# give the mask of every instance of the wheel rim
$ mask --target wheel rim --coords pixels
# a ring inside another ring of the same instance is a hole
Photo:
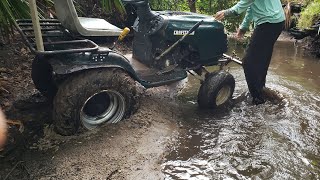
[[[223,104],[229,99],[231,92],[231,87],[227,86],[223,86],[219,91],[217,95],[216,101],[216,105],[219,106]]]
[[[123,95],[122,95],[118,92],[114,91],[104,90],[89,97],[85,102],[82,108],[81,109],[80,116],[80,120],[84,126],[86,128],[90,130],[91,130],[104,123],[116,123],[120,121],[121,121],[124,116],[125,112],[125,99]]]

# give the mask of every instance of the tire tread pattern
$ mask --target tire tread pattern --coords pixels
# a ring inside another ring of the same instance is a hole
[[[118,68],[110,68],[106,69],[99,69],[89,70],[71,75],[69,78],[60,85],[57,93],[54,99],[54,104],[53,117],[55,129],[58,133],[64,135],[71,135],[76,133],[79,129],[83,128],[82,124],[81,124],[79,115],[82,107],[87,98],[98,92],[102,90],[114,90],[120,93],[125,97],[126,105],[126,109],[125,113],[124,118],[128,117],[137,110],[138,106],[138,95],[135,81],[123,70]]]

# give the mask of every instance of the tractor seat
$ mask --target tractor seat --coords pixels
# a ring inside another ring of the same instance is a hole
[[[109,23],[103,19],[95,18],[78,17],[75,7],[73,3],[73,0],[54,0],[55,9],[56,11],[56,15],[63,26],[70,31],[74,33],[77,33],[83,36],[91,37],[94,36],[119,36],[121,33],[121,29]]]
[[[121,29],[120,29],[114,25],[111,24],[103,19],[95,18],[93,18],[79,17],[80,24],[84,27],[83,28],[90,30],[108,30],[121,31]]]

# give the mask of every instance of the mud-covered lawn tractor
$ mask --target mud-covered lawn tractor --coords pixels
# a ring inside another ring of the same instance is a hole
[[[224,54],[227,50],[227,37],[222,23],[209,16],[185,12],[161,11],[152,11],[147,0],[124,0],[124,3],[129,3],[137,7],[137,19],[132,27],[134,36],[132,48],[132,54],[123,54],[111,47],[98,46],[92,39],[119,37],[117,42],[125,37],[128,32],[127,28],[124,31],[102,19],[94,18],[78,17],[72,0],[54,0],[57,19],[49,19],[37,20],[35,5],[31,3],[32,20],[17,20],[17,28],[28,46],[35,55],[32,67],[32,78],[37,89],[44,95],[53,101],[53,117],[55,128],[59,134],[70,135],[82,129],[93,129],[105,123],[116,123],[130,116],[137,109],[138,95],[136,87],[137,82],[146,88],[168,85],[183,80],[190,74],[197,77],[202,82],[198,95],[198,103],[200,108],[218,108],[227,104],[232,97],[235,86],[235,81],[232,75],[222,69],[231,61],[241,64],[239,60]],[[220,70],[213,72],[206,70],[205,66],[220,66]]]

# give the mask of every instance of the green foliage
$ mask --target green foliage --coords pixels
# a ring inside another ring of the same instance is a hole
[[[199,13],[205,14],[213,16],[216,12],[217,12],[221,10],[230,8],[231,7],[237,2],[240,0],[197,0],[196,5],[198,14]],[[153,10],[163,10],[184,11],[190,11],[187,0],[149,0],[149,1]],[[224,21],[226,28],[230,31],[235,31],[239,26],[244,16],[243,15],[236,17],[228,18]]]
[[[301,16],[298,22],[298,27],[302,29],[305,29],[310,27],[314,24],[316,20],[320,19],[320,0],[314,0],[316,1],[312,2],[305,8],[301,14]]]
[[[0,3],[0,23],[1,31],[5,32],[9,32],[11,26],[15,18],[25,18],[30,16],[29,11],[28,5],[26,1],[16,0],[1,0]]]
[[[0,0],[0,31],[4,33],[4,34],[8,34],[10,31],[15,19],[17,19],[30,18],[30,14],[29,10],[28,1],[26,0]],[[53,4],[52,0],[38,0],[37,2],[39,6],[45,7],[52,6]],[[41,8],[38,8],[40,18],[41,17],[42,18],[45,13]]]
[[[164,10],[181,11],[189,11],[189,9],[188,4],[186,0],[149,0],[149,2],[153,10]]]
[[[218,0],[220,1],[214,0],[198,0],[197,5],[199,13],[207,14],[209,15],[213,15],[218,11],[230,8],[238,2],[240,0]],[[241,23],[244,16],[244,14],[243,14],[239,16],[226,18],[226,19],[224,22],[226,29],[233,32],[237,30],[237,29]]]
[[[126,12],[123,4],[121,0],[101,0],[102,8],[107,12],[113,12],[113,10],[115,10],[119,12],[119,13],[123,15],[127,13]]]

